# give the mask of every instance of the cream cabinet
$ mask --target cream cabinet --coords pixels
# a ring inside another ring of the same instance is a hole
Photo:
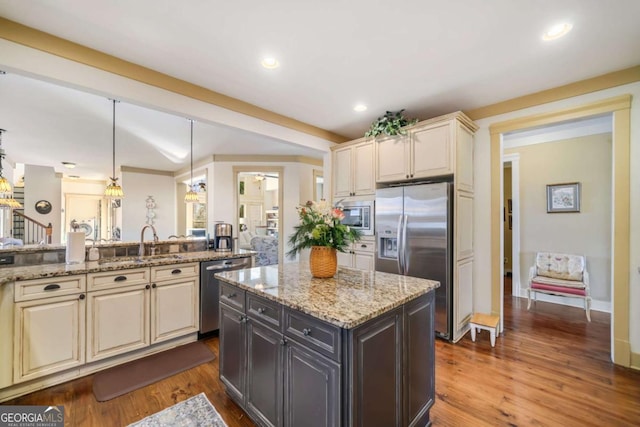
[[[94,361],[146,347],[153,344],[198,331],[199,267],[199,263],[190,263],[119,271],[115,272],[89,273],[88,278],[89,284],[87,314],[87,361]]]
[[[79,366],[85,363],[85,295],[86,285],[85,276],[70,276],[52,279],[42,279],[19,282],[15,283],[14,328],[13,383],[19,383]]]
[[[151,344],[153,344],[198,331],[199,327],[199,263],[192,263],[168,266],[151,267],[151,278],[152,276],[150,313],[151,319]]]
[[[353,243],[347,252],[338,252],[338,265],[353,268],[364,270],[375,270],[375,240],[373,237],[369,238],[365,237],[358,242]]]
[[[370,195],[375,193],[374,154],[373,140],[363,138],[350,143],[341,145],[337,148],[333,149],[332,161],[333,165],[333,194],[334,198],[342,198],[351,196]]]
[[[467,191],[472,191],[473,179],[473,153],[472,136],[476,128],[472,121],[462,113],[458,112],[421,122],[407,129],[407,134],[375,139],[376,182],[380,183],[429,178],[462,173]]]

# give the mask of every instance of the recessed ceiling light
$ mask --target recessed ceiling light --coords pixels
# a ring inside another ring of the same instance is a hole
[[[280,64],[279,64],[278,60],[272,57],[266,57],[261,61],[261,65],[265,68],[269,69],[273,69],[278,68]]]
[[[548,41],[554,40],[564,36],[571,31],[573,25],[565,22],[555,25],[551,27],[546,31],[544,33],[542,37],[543,40]]]
[[[363,104],[358,104],[353,107],[354,111],[358,112],[362,112],[367,110],[367,106]]]
[[[72,162],[62,162],[62,163],[65,168],[72,169],[76,167],[76,164]]]

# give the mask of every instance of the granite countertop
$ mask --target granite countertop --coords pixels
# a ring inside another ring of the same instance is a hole
[[[284,264],[219,273],[215,276],[228,283],[340,327],[350,329],[393,309],[438,287],[440,282],[430,280],[374,271],[367,271],[341,267],[332,279],[316,279],[310,275],[308,263],[286,263]]]
[[[128,269],[153,266],[226,259],[249,257],[256,253],[252,251],[239,249],[232,252],[221,252],[211,251],[189,252],[142,257],[129,257],[107,258],[96,261],[88,261],[76,264],[67,264],[61,263],[30,266],[8,267],[0,268],[0,285],[15,281],[80,274]]]

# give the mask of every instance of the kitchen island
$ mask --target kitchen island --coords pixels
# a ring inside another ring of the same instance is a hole
[[[340,268],[333,279],[313,279],[306,264],[289,263],[217,274],[221,281],[220,294],[221,311],[220,334],[220,377],[231,397],[260,425],[291,426],[430,426],[429,411],[434,402],[434,291],[439,282],[387,273]]]

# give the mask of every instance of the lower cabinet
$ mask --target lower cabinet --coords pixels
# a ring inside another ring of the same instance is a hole
[[[151,267],[151,272],[147,269],[126,270],[107,274],[103,273],[89,274],[89,281],[87,313],[87,362],[96,361],[142,348],[157,343],[198,331],[199,289],[198,263],[191,264]],[[168,269],[175,272],[173,277],[159,274],[158,270],[163,272]],[[163,280],[149,282],[156,277]]]
[[[353,329],[343,329],[237,288],[232,291],[235,298],[233,307],[221,300],[220,345],[220,377],[230,395],[259,426],[301,426],[420,426],[429,424],[429,410],[435,398],[434,345],[434,292],[430,293]],[[220,292],[230,292],[233,286],[225,283]]]
[[[15,316],[14,367],[14,383],[19,383],[82,365],[85,361],[84,347],[85,327],[85,294],[79,294],[15,303],[14,312]]]
[[[375,270],[375,239],[364,237],[361,241],[352,243],[351,247],[345,252],[338,252],[337,256],[338,258],[338,265],[353,268],[364,270]]]

